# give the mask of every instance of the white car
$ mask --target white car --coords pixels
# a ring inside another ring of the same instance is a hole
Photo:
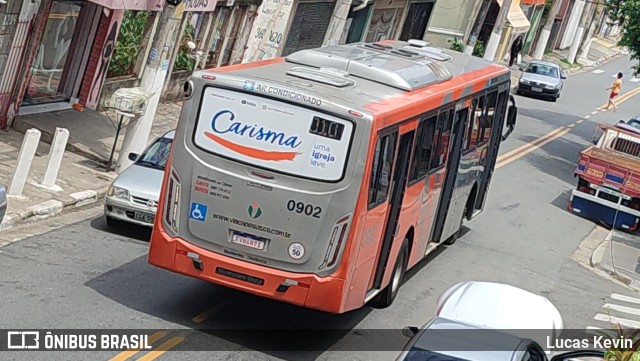
[[[119,222],[127,222],[148,227],[153,226],[165,169],[172,146],[175,130],[171,130],[154,140],[141,155],[131,153],[128,158],[135,162],[123,171],[111,184],[105,197],[104,213],[107,225],[112,226],[117,226]]]
[[[547,298],[510,285],[489,282],[467,281],[455,285],[447,290],[439,297],[436,307],[436,316],[420,328],[413,326],[404,328],[403,334],[410,338],[404,350],[396,360],[401,361],[416,360],[479,361],[548,361],[550,352],[540,345],[547,345],[547,337],[558,338],[563,330],[563,322],[560,312]],[[551,361],[594,357],[603,358],[605,352],[598,350],[587,350],[581,349],[578,353],[572,352],[554,356]]]

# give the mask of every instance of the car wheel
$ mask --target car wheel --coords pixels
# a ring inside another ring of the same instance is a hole
[[[385,308],[391,305],[395,299],[397,295],[405,274],[409,256],[408,249],[409,240],[405,237],[398,256],[394,265],[394,269],[389,284],[374,300],[373,307],[381,308]]]

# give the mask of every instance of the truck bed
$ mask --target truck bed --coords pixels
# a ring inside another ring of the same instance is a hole
[[[607,162],[608,163],[615,164],[627,168],[632,171],[640,173],[640,159],[626,155],[623,153],[618,152],[599,148],[592,146],[581,152],[585,155],[591,158],[597,158]]]

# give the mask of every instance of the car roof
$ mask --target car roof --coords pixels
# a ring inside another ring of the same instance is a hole
[[[552,66],[558,68],[560,68],[561,67],[557,64],[552,62],[539,60],[533,60],[529,62],[529,66],[531,64],[536,64]]]
[[[535,341],[498,331],[447,319],[440,317],[436,317],[422,330],[418,331],[417,338],[412,348],[433,352],[462,360],[485,361],[509,361],[521,358],[516,354],[523,354],[523,347]]]

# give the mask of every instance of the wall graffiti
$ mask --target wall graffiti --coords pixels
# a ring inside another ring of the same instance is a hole
[[[293,0],[264,0],[256,18],[247,45],[244,62],[248,62],[265,60],[277,57],[284,44],[286,28],[293,9]]]
[[[99,60],[96,73],[93,78],[91,91],[88,96],[87,102],[85,106],[91,109],[96,109],[99,99],[99,97],[111,57],[114,49],[115,43],[121,22],[124,16],[124,10],[115,10],[112,11],[106,39],[102,48],[102,53]]]

